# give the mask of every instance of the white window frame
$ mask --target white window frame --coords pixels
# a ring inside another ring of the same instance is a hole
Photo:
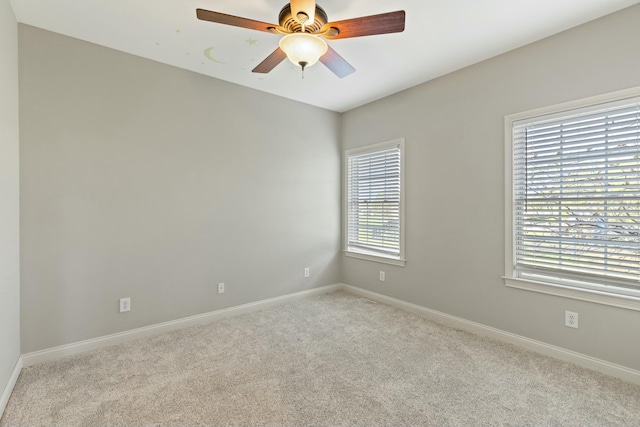
[[[598,105],[640,97],[640,86],[629,89],[537,109],[529,111],[505,116],[505,273],[503,277],[506,286],[519,289],[564,297],[628,309],[640,311],[640,291],[633,289],[625,289],[622,293],[619,288],[602,283],[592,283],[595,281],[563,280],[550,281],[543,279],[539,281],[520,278],[516,275],[515,264],[515,221],[513,187],[514,172],[513,163],[513,126],[515,122],[557,114],[558,116],[569,115],[579,109],[597,109]]]
[[[343,242],[344,252],[346,256],[404,267],[406,262],[405,255],[405,218],[404,214],[405,210],[405,142],[404,138],[398,139],[366,146],[345,151],[343,175],[344,177],[344,192],[343,199],[344,203],[343,216]],[[379,151],[386,150],[395,147],[400,149],[400,199],[399,222],[399,256],[395,256],[376,252],[372,252],[349,247],[348,242],[349,231],[348,228],[348,195],[349,157]]]

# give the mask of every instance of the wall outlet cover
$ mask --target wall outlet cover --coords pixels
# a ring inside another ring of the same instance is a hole
[[[565,311],[565,326],[573,328],[578,328],[578,313],[575,312]]]
[[[120,312],[129,312],[131,309],[131,300],[128,296],[127,298],[121,298],[120,301]]]

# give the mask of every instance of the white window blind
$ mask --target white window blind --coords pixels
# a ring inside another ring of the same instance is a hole
[[[369,151],[355,150],[347,153],[347,169],[346,173],[347,187],[347,251],[362,252],[384,257],[401,258],[402,253],[401,236],[402,183],[401,160],[401,143],[377,145]]]
[[[603,286],[618,288],[620,293],[625,289],[640,289],[640,98],[599,105],[550,117],[518,121],[513,123],[513,175],[514,249],[515,273],[517,277],[561,283],[568,280],[586,288]]]

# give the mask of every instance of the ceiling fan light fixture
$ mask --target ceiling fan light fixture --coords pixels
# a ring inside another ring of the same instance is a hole
[[[284,36],[280,41],[279,46],[286,54],[288,59],[294,64],[304,68],[314,65],[319,59],[323,55],[327,52],[328,47],[325,41],[319,37],[308,33],[295,33]]]

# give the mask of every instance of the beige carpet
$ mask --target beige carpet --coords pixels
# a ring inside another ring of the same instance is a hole
[[[110,425],[133,426],[266,425],[289,426],[475,426],[488,425],[587,426],[640,425],[640,387],[459,330],[449,328],[385,305],[373,303],[341,291],[233,318],[112,347],[24,369],[19,378],[0,426],[105,426]]]

